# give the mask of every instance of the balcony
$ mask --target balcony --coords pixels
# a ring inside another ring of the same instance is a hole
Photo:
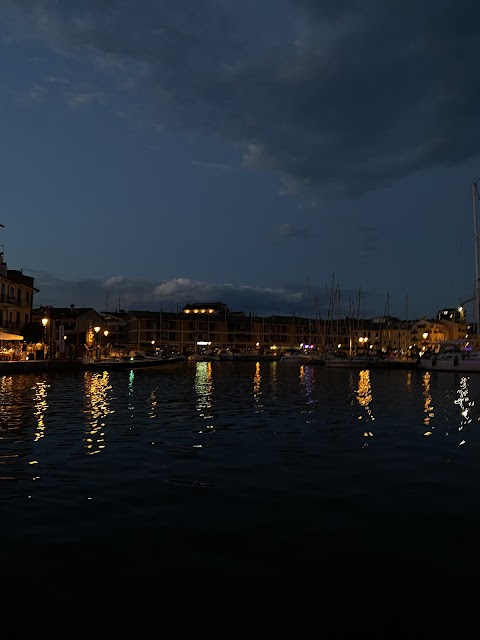
[[[15,305],[16,301],[16,300],[15,296],[13,296],[5,294],[0,294],[0,304]]]

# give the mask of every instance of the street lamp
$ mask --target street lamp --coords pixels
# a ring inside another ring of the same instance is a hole
[[[44,317],[43,319],[42,317],[43,333],[43,347],[44,359],[47,357],[46,348],[47,339],[46,341],[47,334],[47,329],[46,329],[48,322],[48,318]]]
[[[98,346],[99,348],[98,335],[100,330],[100,326],[96,326],[94,327],[95,337],[95,354],[98,359]]]
[[[428,336],[428,332],[424,332],[422,336],[423,338],[423,351],[426,351],[427,341]]]

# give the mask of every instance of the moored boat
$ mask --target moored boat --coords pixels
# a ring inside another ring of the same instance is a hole
[[[480,372],[480,351],[472,349],[471,343],[467,340],[445,341],[441,346],[439,352],[426,353],[419,358],[419,368],[423,370],[450,371],[465,372]]]
[[[138,352],[132,355],[122,356],[93,361],[89,364],[89,368],[93,370],[116,370],[154,368],[179,363],[185,360],[185,356],[179,355],[164,357],[160,354],[144,354]]]
[[[477,217],[477,202],[479,196],[477,183],[473,183],[473,217],[475,269],[475,286],[474,295],[475,329],[471,338],[444,341],[436,352],[425,353],[419,358],[418,367],[424,370],[468,372],[469,373],[480,372],[480,291],[479,268]]]
[[[294,350],[287,352],[280,357],[280,363],[301,364],[313,364],[313,357],[311,353],[305,351],[299,350]]]
[[[367,355],[351,354],[343,350],[337,350],[332,353],[325,356],[325,366],[328,367],[355,368],[369,368],[373,366],[375,362],[375,358]]]

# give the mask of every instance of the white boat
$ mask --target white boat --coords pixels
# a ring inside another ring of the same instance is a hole
[[[432,355],[432,357],[422,357],[420,360],[420,368],[424,370],[450,371],[465,372],[480,372],[480,352],[475,352],[462,354],[449,352]]]
[[[477,183],[473,183],[473,204],[474,252],[475,258],[475,281],[474,294],[475,330],[474,335],[471,339],[459,340],[449,340],[442,343],[437,353],[424,354],[419,358],[418,367],[423,370],[470,372],[480,372],[480,342],[479,338],[480,322],[480,301],[479,278],[478,240],[476,204],[479,197]]]
[[[287,352],[281,356],[279,362],[283,363],[298,364],[312,364],[314,359],[311,353],[299,350],[294,350]]]
[[[454,340],[450,341],[445,341],[438,352],[426,354],[420,357],[419,364],[420,369],[425,370],[468,372],[480,372],[480,351],[473,349],[471,343],[467,340]]]
[[[98,360],[89,363],[89,368],[93,370],[112,370],[139,369],[160,367],[185,361],[185,357],[181,355],[165,357],[161,354],[146,354],[138,353],[131,355],[115,357]]]

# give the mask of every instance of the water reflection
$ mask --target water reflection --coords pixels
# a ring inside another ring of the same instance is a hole
[[[270,377],[272,392],[272,399],[277,399],[278,375],[278,361],[274,361],[270,363]]]
[[[474,406],[474,402],[469,397],[469,379],[466,377],[461,377],[460,381],[460,385],[457,391],[458,398],[453,403],[459,406],[461,414],[460,423],[458,430],[463,431],[464,427],[472,422],[471,413],[472,407]],[[460,445],[465,444],[465,439],[461,439]]]
[[[24,376],[2,376],[0,379],[0,426],[2,430],[12,431],[21,428],[27,421],[26,414],[30,412],[30,407],[22,401],[23,394],[30,391],[31,383],[31,378],[29,379]]]
[[[158,389],[158,385],[151,390],[151,391],[149,395],[149,410],[148,412],[149,418],[154,419],[157,415],[156,411],[158,403],[157,395]]]
[[[3,469],[3,465],[12,465],[17,461],[18,455],[15,451],[8,450],[5,446],[9,438],[9,433],[12,429],[17,430],[21,425],[21,412],[16,413],[16,403],[12,402],[13,376],[2,376],[0,379],[0,431],[3,448],[0,451],[0,465],[2,465],[0,473],[0,480],[14,480],[13,476],[6,475],[7,471]]]
[[[258,411],[261,412],[263,407],[260,403],[262,393],[261,388],[261,375],[260,362],[256,361],[255,372],[253,382],[253,393],[254,401]]]
[[[372,391],[370,377],[370,370],[367,369],[359,371],[358,387],[356,391],[357,395],[356,398],[358,403],[363,410],[358,416],[358,420],[374,421],[375,419],[371,409],[372,395]],[[372,431],[364,431],[364,437],[372,437],[373,435]]]
[[[48,407],[48,391],[49,385],[44,381],[39,381],[33,386],[34,394],[34,416],[35,416],[37,425],[34,440],[36,442],[45,436],[45,417]]]
[[[135,378],[135,374],[133,370],[133,369],[129,371],[128,384],[128,396],[129,400],[128,409],[130,411],[134,411],[135,407],[132,403],[135,388],[134,386]]]
[[[314,412],[315,404],[314,394],[315,382],[315,368],[312,366],[306,366],[302,365],[300,368],[300,384],[304,387],[306,395],[308,407],[308,413],[312,414]]]
[[[412,376],[413,378],[412,371],[410,370],[407,371],[406,380],[406,385],[409,390],[411,390],[412,386]]]
[[[431,421],[435,416],[430,389],[431,379],[431,375],[429,372],[425,372],[422,382],[423,383],[423,387],[424,409],[423,407],[424,417],[423,422],[425,426],[429,426]],[[431,435],[432,431],[428,431],[423,434],[427,436]]]
[[[101,373],[86,373],[84,378],[85,408],[85,412],[87,416],[85,446],[89,455],[97,454],[105,448],[105,424],[104,420],[107,415],[114,413],[114,409],[110,408],[112,387],[109,381],[109,372]]]
[[[213,416],[211,415],[213,388],[214,390],[212,371],[212,364],[209,360],[205,362],[197,362],[196,365],[195,381],[196,405],[196,409],[200,418],[204,420],[212,420]],[[213,424],[209,424],[206,428],[209,429],[214,429]]]

